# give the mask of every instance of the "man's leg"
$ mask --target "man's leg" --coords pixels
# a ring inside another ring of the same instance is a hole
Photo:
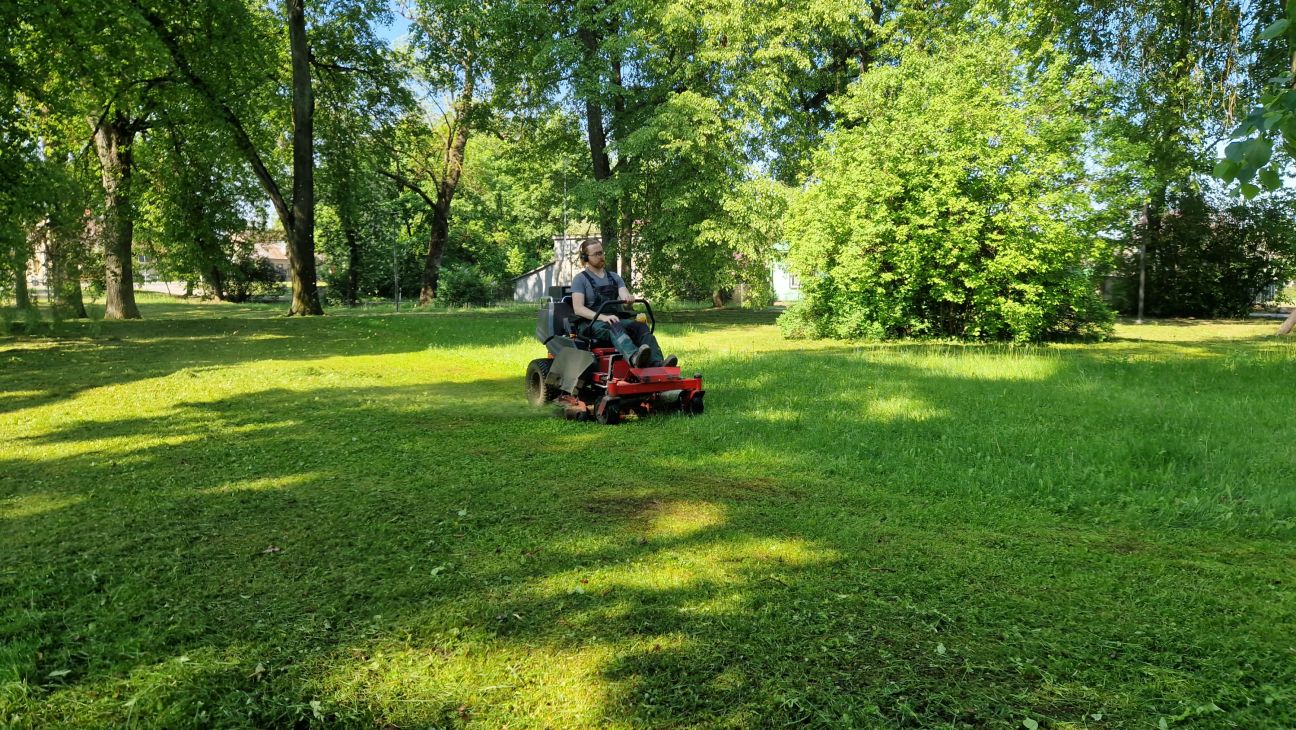
[[[663,355],[658,342],[647,324],[636,322],[622,324],[634,345],[646,345],[650,347],[653,364],[657,365],[663,362]]]
[[[630,362],[633,358],[638,348],[627,333],[623,325],[613,325],[600,321],[596,321],[590,324],[590,329],[595,338],[602,343],[612,345],[624,357]]]

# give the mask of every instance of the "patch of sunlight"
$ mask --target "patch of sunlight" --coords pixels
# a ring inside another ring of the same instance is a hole
[[[748,606],[743,593],[739,592],[727,592],[699,600],[685,601],[678,609],[680,613],[712,615],[742,615],[748,611]]]
[[[233,481],[201,491],[207,494],[217,494],[237,492],[279,490],[302,485],[315,480],[321,480],[325,478],[322,472],[305,472],[296,474]]]
[[[774,570],[783,567],[805,567],[838,559],[838,552],[813,547],[801,540],[763,538],[735,541],[714,541],[683,548],[666,542],[666,547],[631,564],[618,564],[595,568],[580,568],[553,574],[533,584],[531,588],[538,600],[562,599],[567,597],[617,595],[618,591],[655,592],[681,590],[704,584],[733,584],[748,580],[748,573]]]
[[[620,653],[617,646],[597,642],[597,637],[584,636],[563,647],[537,636],[509,643],[443,634],[418,646],[356,646],[340,652],[320,668],[327,674],[318,682],[322,712],[342,707],[366,706],[378,709],[386,722],[396,726],[443,726],[453,717],[455,725],[466,723],[488,727],[502,725],[505,717],[531,724],[558,727],[599,727],[608,706],[609,681],[603,675]],[[529,617],[525,617],[510,619],[524,626]]]
[[[807,416],[803,409],[772,408],[765,408],[748,411],[749,415],[756,420],[772,423],[790,423],[800,421]]]
[[[1223,341],[1272,337],[1280,322],[1275,320],[1204,320],[1178,319],[1150,321],[1143,324],[1121,323],[1116,326],[1114,336],[1118,339],[1168,342]]]
[[[44,395],[46,391],[38,390],[15,390],[11,391],[0,392],[0,400],[36,397]]]
[[[244,658],[238,646],[221,648],[195,646],[160,660],[135,666],[125,676],[112,672],[83,673],[77,665],[63,666],[53,662],[51,676],[59,676],[65,684],[55,689],[42,699],[42,707],[58,712],[74,711],[79,719],[93,716],[84,714],[87,707],[99,713],[88,725],[103,727],[136,725],[131,719],[141,719],[144,723],[173,707],[185,693],[210,681],[212,676],[232,671],[251,676],[255,674],[255,662]],[[121,698],[115,702],[105,703],[103,697]]]
[[[896,357],[896,363],[920,369],[941,377],[969,380],[1012,381],[1043,381],[1057,375],[1062,363],[1055,355],[1037,350],[1018,350],[1006,348],[998,352],[968,352],[964,349],[952,348],[945,350],[925,353],[916,357]]]
[[[95,455],[101,456],[103,462],[114,462],[120,466],[143,461],[145,452],[163,447],[174,447],[198,441],[205,437],[201,434],[134,434],[106,437],[96,437],[92,431],[87,429],[82,437],[62,436],[58,432],[26,437],[41,443],[27,444],[14,456],[22,460],[34,462],[50,461],[72,457]],[[98,461],[89,466],[99,466]]]
[[[656,504],[651,511],[651,524],[647,532],[648,537],[678,539],[721,524],[725,521],[725,511],[721,506],[705,502],[680,500]]]
[[[891,395],[873,399],[867,402],[865,409],[868,417],[880,421],[889,423],[901,421],[922,421],[948,416],[948,411],[931,406],[920,400],[902,395]]]
[[[20,495],[0,501],[0,519],[21,519],[52,512],[69,507],[84,501],[84,496],[68,496],[37,493],[37,494]]]

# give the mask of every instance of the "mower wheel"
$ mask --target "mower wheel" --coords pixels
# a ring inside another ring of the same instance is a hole
[[[596,419],[600,424],[607,425],[617,425],[622,421],[618,404],[614,403],[606,403],[597,413]]]
[[[527,397],[530,404],[538,407],[555,399],[559,394],[558,390],[546,384],[546,378],[550,369],[551,361],[546,358],[533,360],[528,364],[526,375],[526,387]]]
[[[702,393],[695,393],[688,400],[684,408],[687,414],[693,416],[702,415],[704,411],[704,402]]]

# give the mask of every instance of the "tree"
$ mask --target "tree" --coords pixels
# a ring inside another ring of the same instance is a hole
[[[316,274],[314,228],[315,206],[314,94],[311,71],[311,49],[307,33],[305,0],[285,0],[282,21],[288,36],[288,56],[291,73],[290,91],[291,129],[291,188],[287,195],[272,167],[273,161],[254,138],[261,109],[247,102],[265,98],[256,87],[266,70],[255,66],[261,59],[278,57],[268,37],[267,18],[259,16],[238,0],[210,0],[204,3],[165,8],[174,15],[164,18],[163,9],[136,5],[167,51],[177,74],[220,121],[225,124],[236,148],[247,159],[283,225],[289,254],[293,292],[289,315],[322,315]],[[229,64],[248,64],[231,74]]]
[[[1231,317],[1246,316],[1259,296],[1271,287],[1285,283],[1296,274],[1296,228],[1292,224],[1296,211],[1291,200],[1270,195],[1250,201],[1230,201],[1220,195],[1208,197],[1200,193],[1188,193],[1170,200],[1172,212],[1163,219],[1156,246],[1147,249],[1145,262],[1139,255],[1129,256],[1124,263],[1125,281],[1137,281],[1140,268],[1145,270],[1147,289],[1146,312],[1154,316]],[[1134,311],[1138,299],[1131,285],[1122,300],[1125,311]]]
[[[433,115],[426,108],[404,118],[396,136],[397,167],[383,173],[424,201],[432,217],[423,267],[419,305],[426,305],[436,298],[441,265],[449,235],[451,208],[462,177],[470,136],[488,127],[493,115],[507,112],[529,102],[526,80],[535,69],[518,46],[528,38],[538,9],[530,4],[509,1],[485,4],[463,0],[417,0],[412,6],[411,63],[423,83],[445,96],[450,106]]]
[[[133,245],[135,219],[134,148],[138,135],[151,126],[154,114],[170,86],[164,55],[151,39],[130,3],[76,4],[68,8],[24,1],[22,31],[18,40],[19,62],[30,80],[32,99],[47,117],[82,120],[98,158],[103,191],[100,230],[105,265],[106,319],[127,319],[140,317],[134,298]],[[48,53],[49,47],[59,47],[60,53]]]
[[[561,89],[584,111],[592,184],[578,187],[574,194],[593,203],[606,249],[615,254],[621,274],[632,281],[635,266],[671,268],[681,258],[668,252],[693,247],[703,224],[720,206],[726,192],[742,180],[748,156],[742,133],[750,121],[733,91],[740,80],[732,51],[713,52],[718,40],[710,27],[709,5],[698,8],[666,0],[593,0],[554,6],[551,56],[570,79]],[[670,277],[648,274],[646,279],[665,284]]]
[[[1091,106],[1096,89],[1091,73],[1074,69],[1065,55],[1047,47],[1024,53],[1020,36],[1001,18],[985,18],[971,29],[929,36],[921,44],[898,42],[895,63],[874,67],[838,105],[849,124],[827,136],[825,149],[815,156],[812,183],[793,205],[787,225],[792,269],[802,278],[805,300],[784,315],[783,327],[792,334],[841,337],[948,336],[1026,341],[1062,334],[1101,334],[1111,319],[1099,300],[1087,268],[1106,255],[1097,233],[1084,173],[1086,119],[1076,111]]]
[[[222,130],[200,109],[178,103],[162,113],[158,127],[144,139],[139,149],[140,180],[144,183],[140,203],[140,244],[150,255],[153,272],[168,279],[180,279],[188,282],[188,292],[200,279],[208,295],[222,301],[237,295],[241,268],[236,264],[236,239],[247,227],[243,212],[258,203],[261,191],[240,157],[228,145]]]

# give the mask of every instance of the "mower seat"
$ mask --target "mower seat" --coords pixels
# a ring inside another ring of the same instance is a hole
[[[540,309],[536,332],[537,339],[544,343],[551,353],[556,356],[561,349],[572,347],[583,350],[590,350],[591,343],[581,330],[583,319],[574,314],[570,295],[565,295],[561,299],[550,297]]]

